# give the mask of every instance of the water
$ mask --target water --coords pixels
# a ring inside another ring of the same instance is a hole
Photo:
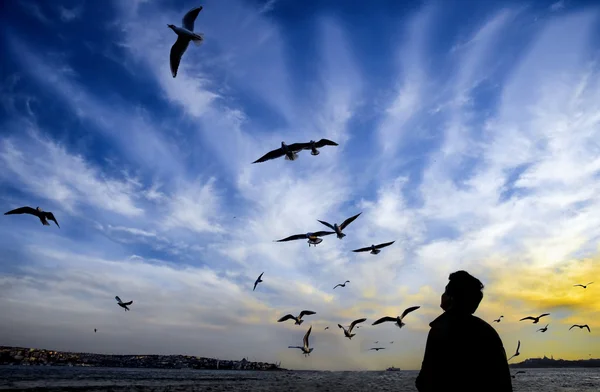
[[[418,371],[378,372],[318,372],[298,371],[292,372],[222,371],[181,369],[183,370],[59,367],[0,366],[0,390],[61,391],[120,391],[168,391],[172,392],[185,391],[250,391],[254,392],[269,391],[283,391],[287,392],[306,391],[415,391],[414,382]],[[513,382],[514,392],[600,392],[600,369],[524,369],[526,373],[517,375]]]

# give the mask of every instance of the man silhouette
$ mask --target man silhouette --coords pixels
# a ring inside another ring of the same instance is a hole
[[[483,283],[463,270],[449,274],[449,281],[441,298],[441,307],[445,312],[431,322],[421,369],[416,381],[416,387],[419,392],[457,391],[466,392],[484,391],[489,392],[512,392],[511,376],[505,351],[501,339],[493,327],[483,320],[473,315],[483,297]]]

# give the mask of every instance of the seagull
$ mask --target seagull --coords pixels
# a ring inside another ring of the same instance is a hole
[[[548,324],[543,328],[538,329],[538,331],[545,332],[547,331],[548,327],[549,324]]]
[[[513,377],[514,379],[517,374],[526,373],[525,371],[519,370],[521,371],[517,371],[514,375],[511,375],[512,379]]]
[[[351,281],[347,280],[342,284],[337,284],[336,287],[335,285],[333,289],[334,289],[339,286],[341,287],[345,287],[346,283],[348,283]]]
[[[577,324],[573,325],[568,329],[570,330],[574,327],[579,327],[580,329],[585,328],[587,328],[589,333],[590,331],[591,333],[591,331],[588,325],[587,324],[583,325],[575,325]]]
[[[338,226],[337,222],[332,225],[329,223],[324,221],[318,220],[318,222],[319,222],[335,231],[336,234],[338,239],[341,239],[346,236],[342,231],[346,227],[356,219],[362,212],[349,218],[345,220],[342,224]]]
[[[587,288],[587,286],[595,282],[590,282],[585,285],[579,284],[575,284],[574,287],[576,286],[580,286],[585,289]]]
[[[295,320],[295,325],[301,325],[304,320],[302,320],[302,317],[306,315],[311,315],[316,314],[316,312],[308,310],[304,310],[300,312],[299,316],[293,316],[292,314],[288,314],[282,317],[277,321],[279,322],[283,322],[288,320],[291,319]]]
[[[502,318],[503,318],[503,315],[502,315],[497,319],[493,320],[493,322],[497,322],[500,323]]]
[[[334,234],[334,232],[322,231],[318,231],[318,232],[302,234],[293,235],[286,238],[275,241],[273,242],[282,242],[295,240],[302,239],[308,239],[309,248],[311,244],[315,246],[319,244],[323,241],[320,237],[327,235]]]
[[[338,143],[332,141],[327,139],[322,139],[316,142],[312,140],[308,143],[304,143],[306,147],[302,148],[306,150],[310,149],[311,151],[311,155],[315,156],[320,154],[320,153],[317,148],[321,148],[328,145],[331,146],[338,146]]]
[[[382,347],[373,347],[375,348],[370,348],[370,350],[374,350],[378,351],[382,349],[386,349]]]
[[[329,326],[326,326],[324,330],[330,329],[329,328]]]
[[[374,344],[378,344],[379,342],[380,341],[375,341]]]
[[[370,251],[371,254],[376,255],[380,253],[381,251],[380,249],[388,246],[394,243],[396,241],[391,241],[393,242],[384,243],[377,245],[372,245],[369,247],[360,248],[352,251],[355,252],[361,252]]]
[[[196,46],[201,45],[204,40],[203,34],[193,32],[194,27],[194,23],[199,13],[204,8],[201,6],[192,9],[186,13],[182,20],[182,28],[171,24],[166,25],[170,28],[177,34],[177,39],[171,48],[170,53],[170,67],[173,78],[176,77],[180,61],[188,46],[190,41],[193,41]]]
[[[296,348],[300,349],[304,353],[305,357],[309,355],[313,350],[313,348],[309,348],[309,336],[311,332],[312,326],[308,329],[308,330],[304,336],[303,341],[303,346],[288,346],[288,348]]]
[[[120,296],[115,296],[115,298],[117,301],[119,306],[120,306],[126,310],[124,311],[128,311],[130,310],[127,306],[132,304],[133,302],[134,301],[125,302],[127,303],[122,302],[122,300],[118,297]]]
[[[366,321],[366,318],[362,318],[360,319],[354,320],[350,325],[348,329],[344,328],[341,324],[338,324],[338,327],[342,329],[343,329],[344,335],[351,340],[352,337],[356,335],[351,333],[356,324]]]
[[[253,291],[254,291],[258,283],[263,282],[263,280],[261,279],[264,273],[263,271],[256,280],[254,284],[254,286]]]
[[[534,324],[538,323],[540,318],[545,316],[550,315],[548,312],[537,317],[533,317],[529,316],[519,320],[520,321],[527,320],[529,319],[534,320],[533,323]]]
[[[28,206],[23,207],[19,208],[4,213],[4,215],[23,214],[30,214],[38,217],[43,225],[49,225],[48,220],[54,221],[56,225],[60,228],[58,223],[52,212],[43,211],[39,206],[34,209]]]
[[[519,351],[520,347],[520,341],[519,339],[517,349],[515,354],[508,359],[507,361],[509,361],[513,358],[520,355]]]
[[[408,314],[420,308],[420,306],[414,306],[406,309],[404,311],[401,316],[393,317],[388,316],[384,317],[381,318],[372,323],[372,325],[377,325],[388,321],[395,322],[398,327],[401,328],[406,324],[404,323],[403,322],[403,318]]]

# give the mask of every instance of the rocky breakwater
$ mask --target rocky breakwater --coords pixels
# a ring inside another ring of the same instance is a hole
[[[263,371],[286,370],[281,368],[276,364],[261,362],[252,362],[245,359],[239,360],[224,360],[184,355],[111,355],[88,353],[81,353],[65,352],[31,348],[0,346],[0,365],[52,366],[78,366],[101,367],[146,368],[160,368],[181,369],[185,368],[196,369],[231,370],[259,370]]]

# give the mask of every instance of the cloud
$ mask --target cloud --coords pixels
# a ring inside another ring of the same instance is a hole
[[[83,6],[81,5],[76,7],[70,8],[71,9],[61,6],[59,6],[59,11],[61,20],[65,22],[69,22],[80,18],[83,12]]]
[[[20,7],[21,7],[28,13],[44,24],[48,25],[52,25],[53,21],[47,16],[39,5],[28,1],[20,0],[18,3]]]

